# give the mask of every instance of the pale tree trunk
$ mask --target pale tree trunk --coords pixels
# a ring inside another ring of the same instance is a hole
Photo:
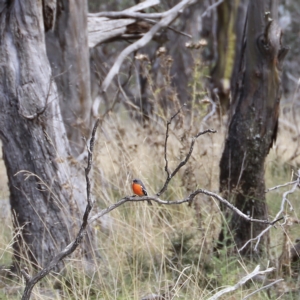
[[[237,90],[234,94],[237,98],[233,100],[236,104],[236,109],[229,126],[228,135],[220,165],[220,187],[224,196],[233,202],[235,206],[251,217],[259,219],[268,219],[265,194],[264,167],[265,159],[276,136],[281,92],[281,65],[287,50],[281,46],[281,32],[277,25],[278,12],[277,7],[277,1],[254,0],[249,3],[245,53],[239,70],[241,75],[238,79]],[[229,226],[233,233],[235,242],[238,248],[242,247],[250,238],[255,237],[266,227],[262,224],[249,222],[235,214],[231,214]],[[263,247],[268,245],[268,233],[262,237],[258,253],[262,253]],[[242,253],[249,254],[252,248],[250,243]],[[270,16],[264,14],[271,11]],[[221,233],[221,240],[225,238]]]
[[[42,2],[33,0],[14,0],[1,4],[2,10],[0,14],[1,30],[0,55],[0,92],[1,96],[0,125],[0,134],[3,146],[3,155],[8,175],[11,205],[14,218],[14,226],[20,233],[14,245],[15,255],[19,259],[26,255],[39,266],[43,266],[59,250],[66,246],[73,236],[85,205],[83,170],[78,173],[67,160],[71,152],[60,110],[58,93],[55,81],[51,81],[52,75],[46,51],[42,7]]]
[[[82,137],[86,137],[89,133],[92,101],[90,93],[90,78],[89,55],[87,25],[87,4],[86,0],[57,0],[56,18],[53,26],[53,30],[49,30],[46,35],[46,47],[48,56],[58,90],[60,99],[60,106],[68,137],[71,143],[71,152],[78,155],[83,149],[84,145]],[[47,29],[52,29],[49,24]]]

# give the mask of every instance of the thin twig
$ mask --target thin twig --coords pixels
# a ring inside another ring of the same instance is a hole
[[[282,281],[284,281],[284,279],[280,278],[282,279],[279,279],[270,283],[267,285],[263,286],[255,291],[251,293],[242,299],[245,300],[249,298],[255,294],[265,289],[267,289],[276,284]]]
[[[168,29],[178,34],[182,35],[191,39],[192,39],[192,36],[182,31],[180,31],[175,28],[171,26],[167,26]],[[157,24],[157,21],[156,21],[149,19],[145,19],[145,21],[149,22],[151,24]]]
[[[205,123],[216,113],[217,109],[217,105],[215,101],[214,101],[209,97],[207,97],[208,101],[210,102],[211,108],[210,112],[203,118],[202,123]]]
[[[146,0],[132,7],[126,9],[122,12],[129,12],[127,13],[133,12],[140,11],[148,8],[154,6],[158,5],[160,2],[161,1],[157,0],[152,1],[154,0],[148,1],[150,0]],[[88,13],[88,17],[100,17],[103,12],[99,12],[101,13]],[[118,13],[120,12],[116,12],[114,13]]]
[[[113,110],[118,101],[118,99],[121,88],[125,87],[129,81],[131,77],[134,59],[131,62],[129,69],[128,75],[126,79],[122,85],[120,83],[119,77],[117,78],[117,82],[119,87],[116,92],[114,98],[112,102],[112,105],[108,108],[106,110],[102,116],[100,117],[101,121],[102,122],[107,115]],[[93,116],[97,116],[98,114],[99,107],[102,97],[104,98],[106,95],[105,93],[101,93],[101,98],[99,97],[98,96],[95,100],[92,108]]]
[[[256,244],[254,248],[254,251],[257,251],[258,246],[263,235],[270,230],[275,223],[283,219],[285,219],[285,217],[281,217],[280,219],[280,215],[282,215],[284,211],[286,203],[288,203],[290,207],[291,211],[293,208],[290,202],[287,198],[288,195],[294,193],[294,192],[299,185],[300,181],[299,176],[300,170],[298,170],[298,177],[296,181],[294,183],[293,187],[288,191],[283,194],[281,205],[280,209],[276,215],[272,223],[268,226],[259,234],[255,237],[247,241],[238,251],[239,252],[240,252],[250,243],[256,241]]]
[[[197,138],[202,135],[208,133],[216,133],[217,131],[212,129],[208,129],[201,132],[200,132],[192,138],[192,140],[189,151],[186,156],[184,160],[181,161],[172,173],[171,174],[168,168],[167,151],[168,126],[168,122],[167,124],[167,129],[165,143],[165,158],[166,164],[165,169],[167,173],[167,178],[162,188],[156,195],[159,196],[166,190],[170,181],[177,173],[188,161],[193,152],[194,146],[195,143]],[[173,117],[177,115],[178,113],[177,114],[173,116]],[[170,122],[172,120],[171,118]]]
[[[151,24],[157,24],[157,21],[153,20],[154,19],[159,19],[164,17],[162,13],[154,13],[146,14],[148,13],[130,12],[126,12],[122,11],[120,12],[102,12],[94,14],[90,14],[91,17],[106,17],[110,19],[130,18],[132,19],[143,20]],[[187,37],[191,39],[193,37],[192,36],[184,32],[180,31],[175,28],[171,26],[167,26],[168,29],[175,32],[176,33]],[[133,38],[140,38],[144,35],[134,35],[130,37]],[[89,33],[102,31],[104,29],[100,28],[102,29],[89,31]],[[129,37],[124,34],[120,37],[124,38],[128,38]]]
[[[167,147],[168,143],[167,143],[169,136],[169,127],[173,119],[180,113],[181,109],[181,107],[167,122],[165,142],[164,149],[165,166],[165,170],[167,174],[167,179],[171,178],[170,177],[170,172],[168,166],[167,149]],[[161,192],[157,194],[159,195],[158,196],[162,193]]]
[[[82,219],[82,223],[79,231],[74,241],[67,246],[52,259],[50,263],[33,277],[30,277],[24,269],[23,273],[26,280],[26,284],[24,292],[22,296],[22,300],[29,300],[33,288],[37,282],[38,282],[52,271],[56,267],[58,263],[66,257],[73,253],[81,242],[86,232],[86,228],[88,224],[88,218],[91,210],[93,206],[91,199],[90,190],[90,184],[89,173],[91,169],[92,163],[92,158],[94,146],[95,138],[96,131],[100,121],[99,118],[96,122],[92,131],[92,136],[90,142],[90,146],[88,150],[88,161],[87,166],[85,170],[86,181],[87,185],[86,192],[87,190],[87,205]]]
[[[236,186],[238,187],[240,183],[240,181],[244,171],[245,171],[246,168],[244,164],[245,164],[245,162],[247,154],[247,150],[245,150],[243,158],[240,172],[238,180]]]
[[[295,183],[299,182],[296,180],[294,181],[285,183],[285,184],[278,185],[274,187],[270,188],[266,190],[265,189],[265,193],[275,190],[279,189],[280,188],[295,184]]]
[[[147,13],[133,12],[121,11],[117,11],[115,12],[107,12],[91,13],[87,15],[90,17],[104,17],[112,19],[129,18],[136,19],[140,19],[142,20],[146,18],[153,19],[159,19],[163,18],[167,16],[167,12],[159,13]]]

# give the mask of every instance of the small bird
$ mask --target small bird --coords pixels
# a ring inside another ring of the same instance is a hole
[[[132,182],[132,189],[134,194],[138,196],[146,196],[148,195],[145,187],[141,180],[137,179],[134,179]],[[149,200],[147,200],[148,204],[151,205],[152,205],[151,201]]]

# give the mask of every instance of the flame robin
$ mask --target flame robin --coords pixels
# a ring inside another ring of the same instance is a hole
[[[148,195],[145,187],[141,180],[137,179],[134,179],[132,182],[132,189],[134,194],[138,196],[146,196]],[[148,204],[151,205],[152,205],[151,201],[149,200],[147,200]]]

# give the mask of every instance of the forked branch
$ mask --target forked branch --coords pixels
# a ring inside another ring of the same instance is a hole
[[[285,210],[287,204],[290,208],[290,210],[294,210],[290,202],[287,197],[289,196],[287,195],[294,193],[297,188],[299,187],[300,183],[300,170],[298,170],[297,179],[295,181],[275,187],[276,188],[293,184],[292,188],[284,193],[282,199],[281,205],[279,210],[271,224],[268,226],[261,232],[255,237],[247,241],[238,251],[241,252],[248,244],[253,242],[256,241],[255,248],[254,246],[254,251],[256,251],[260,242],[260,241],[264,234],[266,234],[272,227],[275,223],[281,220],[287,218],[284,216],[282,216]],[[274,189],[269,189],[272,190]]]
[[[189,151],[184,159],[178,165],[172,173],[170,171],[168,165],[167,150],[169,134],[169,127],[173,119],[178,115],[181,110],[178,111],[178,112],[173,115],[167,123],[166,133],[165,138],[164,155],[165,161],[165,170],[167,174],[167,177],[162,189],[155,195],[159,197],[162,193],[166,191],[168,185],[171,180],[183,166],[187,163],[191,156],[194,148],[194,144],[195,144],[197,138],[202,135],[208,133],[216,133],[217,131],[212,129],[208,129],[201,132],[200,132],[192,138],[192,141],[190,146]]]

